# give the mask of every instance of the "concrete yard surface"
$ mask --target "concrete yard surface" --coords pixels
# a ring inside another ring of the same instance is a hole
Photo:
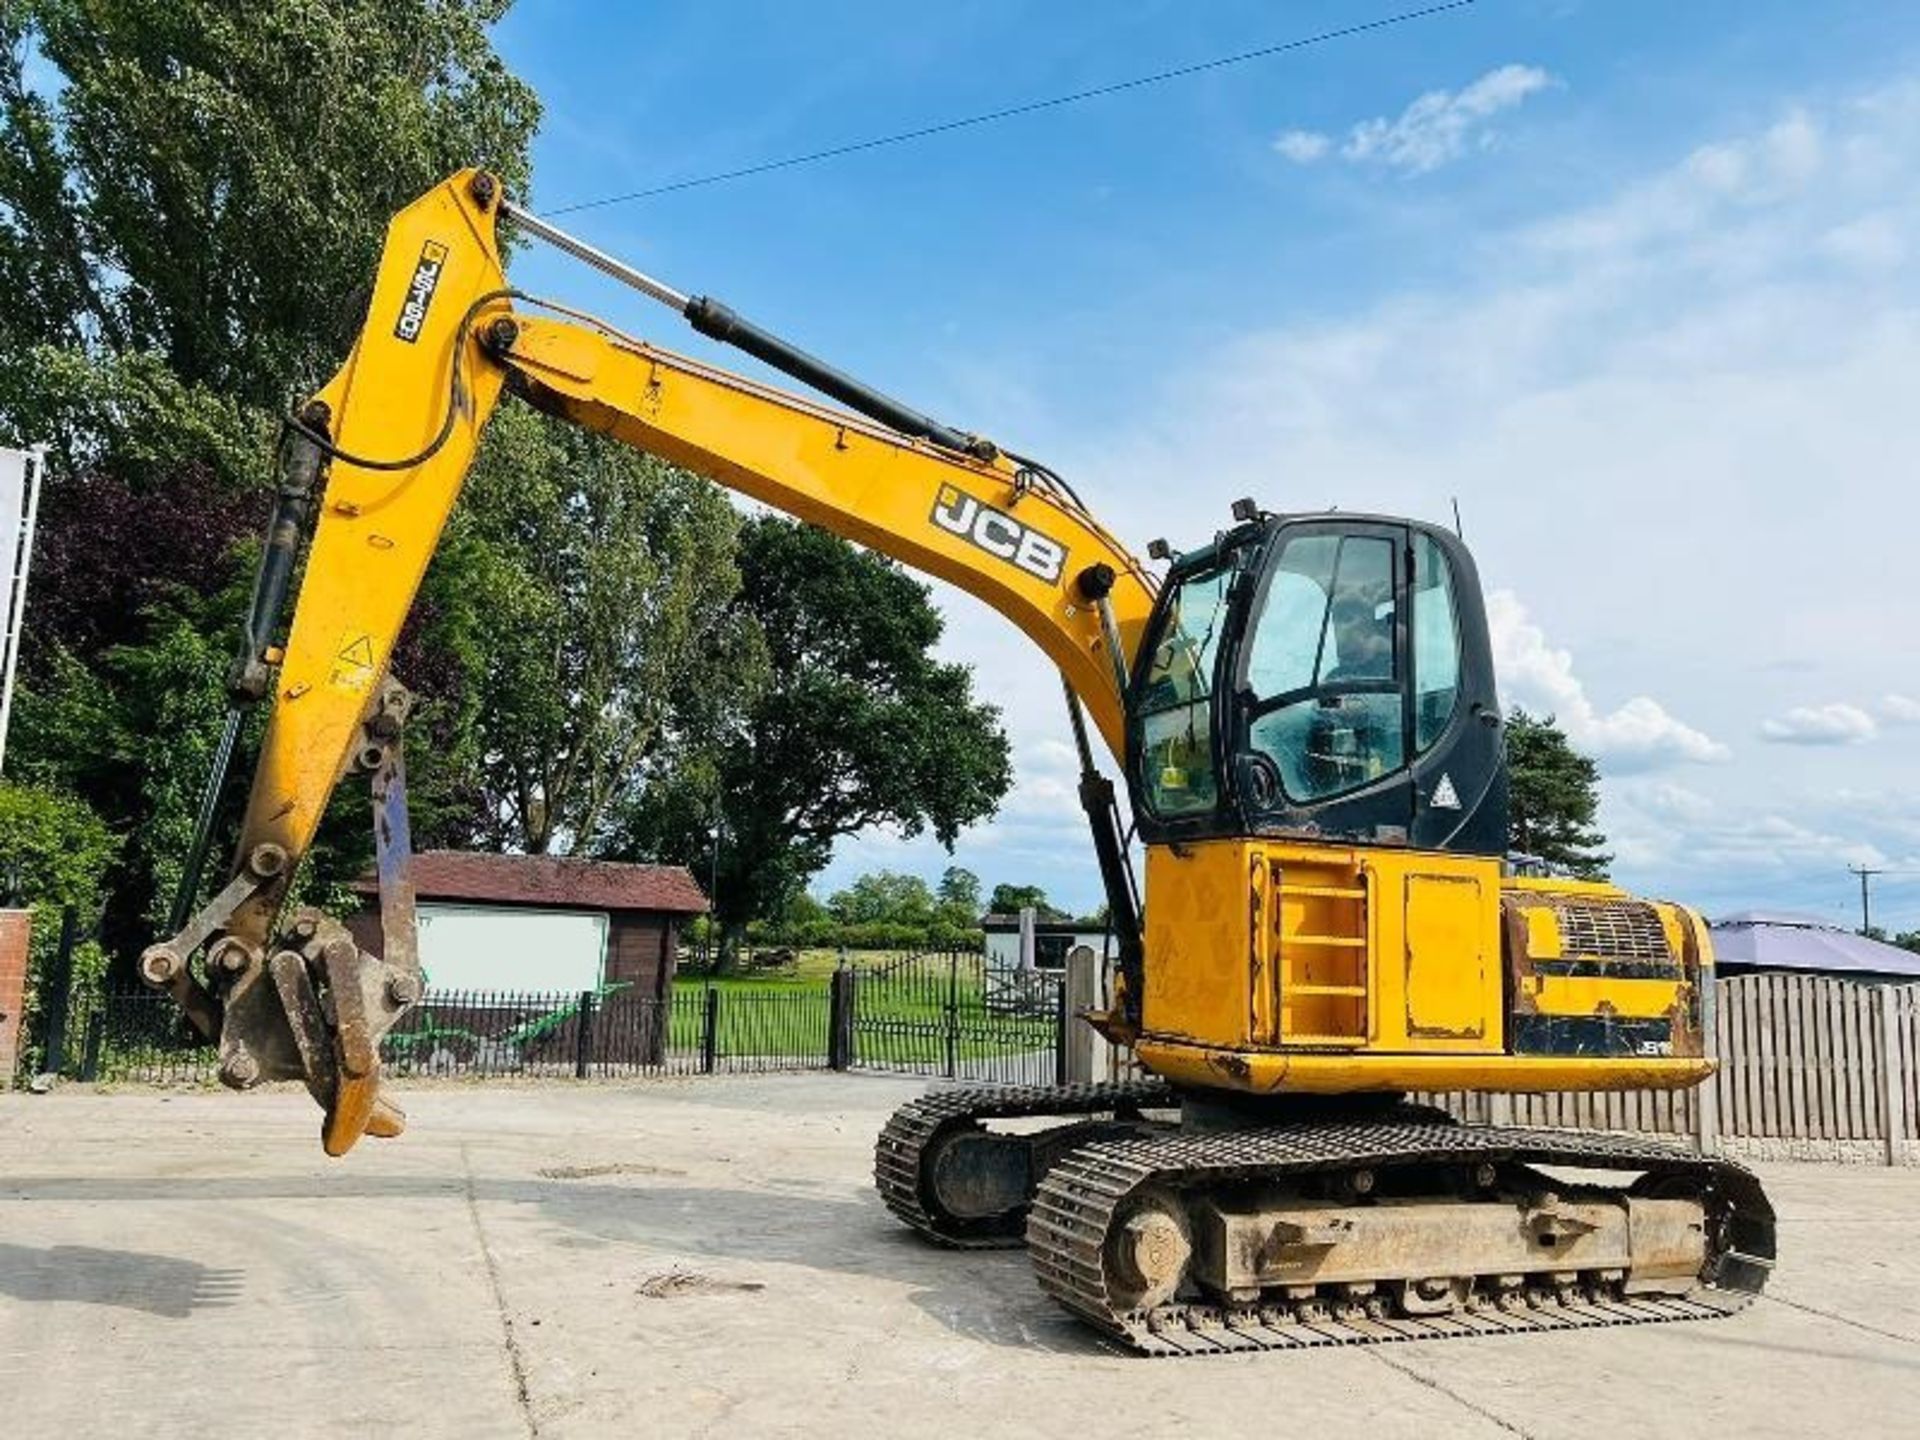
[[[875,1131],[916,1083],[825,1074],[578,1085],[434,1087],[401,1092],[411,1130],[329,1162],[317,1146],[318,1112],[303,1094],[0,1094],[0,1409],[7,1434],[149,1436],[1051,1436],[1594,1437],[1904,1436],[1920,1433],[1920,1170],[1782,1164],[1762,1169],[1780,1217],[1781,1263],[1765,1298],[1737,1318],[1706,1323],[1159,1362],[1116,1353],[1038,1292],[1021,1252],[953,1253],[925,1246],[885,1213],[868,1178]]]

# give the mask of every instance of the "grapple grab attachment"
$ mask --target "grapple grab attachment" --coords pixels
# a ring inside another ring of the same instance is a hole
[[[249,845],[231,881],[172,937],[145,950],[139,970],[146,983],[169,992],[201,1033],[219,1044],[221,1082],[243,1091],[269,1080],[300,1079],[326,1113],[321,1136],[327,1154],[341,1156],[365,1134],[391,1138],[404,1131],[405,1114],[380,1094],[380,1041],[422,993],[400,736],[411,695],[390,677],[379,688],[365,721],[365,743],[348,759],[348,771],[370,774],[384,955],[365,952],[345,925],[317,910],[301,907],[276,928],[291,879],[287,850],[270,840]],[[200,975],[192,960],[204,948]]]

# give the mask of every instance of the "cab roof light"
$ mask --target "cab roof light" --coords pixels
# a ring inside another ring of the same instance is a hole
[[[1244,497],[1233,501],[1230,514],[1235,522],[1244,524],[1258,520],[1262,514],[1256,502],[1250,498]]]

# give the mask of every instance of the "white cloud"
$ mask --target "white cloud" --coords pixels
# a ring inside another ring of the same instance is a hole
[[[1844,745],[1863,743],[1876,737],[1878,727],[1873,717],[1857,706],[1842,702],[1834,702],[1821,705],[1794,707],[1781,716],[1767,719],[1759,726],[1763,739],[1777,743],[1817,746]]]
[[[1907,258],[1909,248],[1905,230],[1898,218],[1884,213],[1874,213],[1836,225],[1819,238],[1822,250],[1841,262],[1869,270],[1886,270],[1897,266]]]
[[[1882,698],[1878,708],[1879,718],[1888,725],[1920,725],[1920,700],[1901,694],[1888,694]]]
[[[1078,423],[1042,381],[1021,421],[1123,536],[1203,537],[1242,493],[1289,511],[1323,506],[1444,519],[1455,496],[1493,603],[1503,700],[1557,713],[1579,744],[1604,759],[1602,820],[1624,884],[1725,910],[1769,902],[1846,917],[1849,863],[1920,869],[1920,746],[1890,744],[1895,724],[1919,724],[1920,604],[1905,576],[1920,504],[1905,458],[1920,452],[1920,242],[1920,78],[1864,96],[1822,98],[1708,145],[1684,140],[1629,181],[1596,188],[1578,208],[1490,228],[1463,201],[1436,214],[1459,271],[1406,290],[1248,301],[1242,332],[1228,343],[1185,354],[1155,340],[1146,390],[1101,398],[1096,422]],[[983,667],[1030,767],[1025,737],[1062,734],[1056,676],[990,616],[966,625],[953,604],[955,655]],[[1020,802],[1056,807],[1051,834],[1024,829],[974,868],[1094,895],[1084,836],[1062,776]],[[1806,701],[1844,696],[1886,735],[1867,745],[1720,744]],[[1886,886],[1889,924],[1920,925],[1920,883]]]
[[[1827,171],[1833,146],[1819,121],[1797,108],[1759,134],[1698,146],[1679,163],[1590,207],[1540,222],[1527,232],[1526,239],[1544,253],[1604,262],[1618,259],[1654,243],[1702,237],[1724,261],[1730,242],[1751,243],[1744,224],[1807,193]],[[1858,236],[1843,236],[1836,242],[1842,249],[1866,243]],[[1822,217],[1822,239],[1844,227]],[[1841,169],[1857,169],[1860,160],[1841,155]]]
[[[1470,148],[1489,148],[1497,139],[1488,122],[1496,115],[1521,104],[1527,97],[1555,83],[1546,71],[1512,63],[1488,72],[1459,91],[1434,90],[1418,97],[1396,117],[1376,116],[1351,126],[1337,153],[1350,163],[1380,165],[1409,174],[1426,174],[1464,156]],[[1334,137],[1319,131],[1289,128],[1273,140],[1274,150],[1295,164],[1313,164],[1333,153]]]
[[[1504,701],[1540,715],[1554,715],[1574,745],[1596,756],[1607,770],[1617,773],[1645,770],[1677,762],[1712,763],[1730,758],[1727,747],[1670,714],[1662,704],[1647,696],[1635,696],[1610,712],[1602,712],[1591,700],[1582,681],[1574,674],[1572,652],[1551,646],[1543,629],[1529,618],[1524,606],[1511,591],[1500,590],[1486,597],[1496,672]]]
[[[1295,129],[1284,132],[1273,141],[1273,148],[1287,159],[1298,164],[1308,164],[1318,161],[1329,153],[1332,143],[1330,137],[1322,133]]]
[[[1914,866],[1920,829],[1909,821],[1907,834],[1888,823],[1896,806],[1880,795],[1868,797],[1812,791],[1771,792],[1760,799],[1744,793],[1724,804],[1687,791],[1676,798],[1672,787],[1657,781],[1628,781],[1607,787],[1600,818],[1617,865],[1634,887],[1694,904],[1713,916],[1762,905],[1809,911],[1851,924],[1857,913],[1857,888],[1847,866],[1906,869]],[[1904,925],[1914,912],[1911,899],[1890,888],[1884,901],[1892,918]],[[1910,816],[1915,796],[1898,797]]]
[[[1376,117],[1354,125],[1340,151],[1350,161],[1382,164],[1411,174],[1427,173],[1463,156],[1471,146],[1485,148],[1495,139],[1487,123],[1495,115],[1512,108],[1552,83],[1551,77],[1538,67],[1510,64],[1492,70],[1457,92],[1433,90],[1415,99],[1397,118]]]

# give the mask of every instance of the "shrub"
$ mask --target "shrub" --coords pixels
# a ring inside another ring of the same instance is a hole
[[[50,788],[0,782],[0,892],[9,904],[34,912],[22,1029],[22,1050],[28,1067],[35,1066],[44,1029],[41,992],[57,953],[63,908],[73,907],[83,927],[91,925],[101,909],[106,875],[121,842],[86,804],[73,796]],[[107,959],[99,945],[89,942],[75,947],[72,982],[75,990],[100,987]]]

